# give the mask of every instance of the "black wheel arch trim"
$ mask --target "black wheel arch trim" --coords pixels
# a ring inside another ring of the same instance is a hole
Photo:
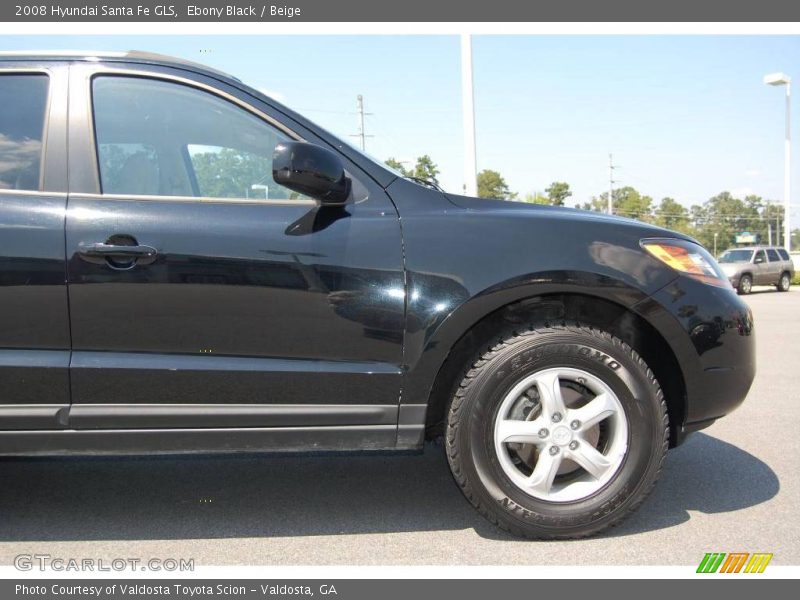
[[[609,301],[634,314],[649,324],[663,339],[673,353],[681,369],[685,384],[689,387],[701,375],[696,353],[680,323],[658,302],[649,294],[618,280],[614,280],[598,274],[568,271],[569,280],[581,283],[566,284],[556,278],[554,273],[548,274],[548,281],[539,274],[531,274],[517,280],[498,285],[474,296],[451,312],[428,336],[423,349],[419,353],[415,363],[410,365],[404,379],[403,402],[429,403],[436,380],[450,353],[462,337],[483,320],[497,311],[521,301],[538,297],[560,294],[579,295]],[[698,373],[686,367],[696,364]],[[680,428],[682,423],[673,425]]]

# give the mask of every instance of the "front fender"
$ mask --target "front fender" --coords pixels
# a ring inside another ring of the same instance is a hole
[[[640,242],[644,238],[683,236],[641,223],[582,211],[487,200],[456,203],[436,191],[399,179],[386,188],[400,215],[406,272],[406,328],[404,338],[404,379],[400,415],[400,435],[404,438],[404,427],[418,425],[428,402],[437,374],[456,342],[478,322],[500,308],[527,298],[556,293],[579,294],[603,299],[629,309],[675,279],[677,273],[641,249]]]
[[[432,276],[425,274],[410,274],[410,283],[405,354],[406,374],[404,384],[403,403],[426,404],[437,374],[451,350],[462,336],[479,322],[501,308],[532,297],[555,294],[577,294],[609,301],[629,310],[649,297],[645,292],[626,283],[598,273],[583,271],[549,271],[530,274],[501,282],[475,295],[468,296],[465,289],[453,282],[448,286],[431,283]],[[432,288],[447,292],[432,299],[430,294]]]

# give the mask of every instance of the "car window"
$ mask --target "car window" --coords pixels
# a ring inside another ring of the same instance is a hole
[[[277,199],[296,199],[302,197],[299,193],[288,190],[272,181],[271,158],[234,148],[215,146],[189,144],[186,148],[199,195],[205,197],[226,198]]]
[[[735,249],[733,250],[727,250],[719,259],[718,263],[727,263],[750,262],[753,254],[753,250],[739,249]]]
[[[248,111],[211,93],[182,84],[138,77],[101,76],[94,79],[92,87],[97,150],[102,192],[116,194],[276,200],[296,200],[306,198],[277,184],[272,180],[272,156],[276,144],[291,140],[288,136]]]
[[[776,250],[771,248],[766,251],[770,262],[778,262],[781,260]]]
[[[99,145],[98,152],[101,173],[103,173],[103,189],[106,193],[148,195],[157,195],[159,191],[160,171],[157,152],[153,146],[139,143],[108,143]]]
[[[754,259],[754,263],[759,263],[766,262],[766,259],[764,250],[759,250],[756,254]]]
[[[782,260],[786,261],[790,260],[790,257],[788,253],[785,249],[779,249],[777,250]]]
[[[40,189],[41,173],[41,160],[48,89],[48,77],[44,75],[14,75],[2,74],[0,78],[0,189],[36,191]]]

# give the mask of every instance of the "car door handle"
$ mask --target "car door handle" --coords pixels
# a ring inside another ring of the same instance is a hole
[[[90,244],[81,244],[78,249],[78,253],[81,257],[89,262],[99,263],[108,262],[111,266],[115,266],[111,261],[118,259],[124,261],[120,266],[126,266],[129,262],[131,267],[134,264],[151,264],[156,258],[158,253],[156,249],[150,246],[144,245],[124,245],[101,243],[94,243]]]

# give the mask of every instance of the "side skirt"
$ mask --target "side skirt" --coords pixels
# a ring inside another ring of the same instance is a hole
[[[417,450],[417,445],[400,446],[397,442],[397,425],[370,425],[362,426],[291,427],[259,428],[149,429],[64,430],[34,431],[0,431],[0,455],[7,456],[155,454],[254,452],[327,452],[377,450]]]

